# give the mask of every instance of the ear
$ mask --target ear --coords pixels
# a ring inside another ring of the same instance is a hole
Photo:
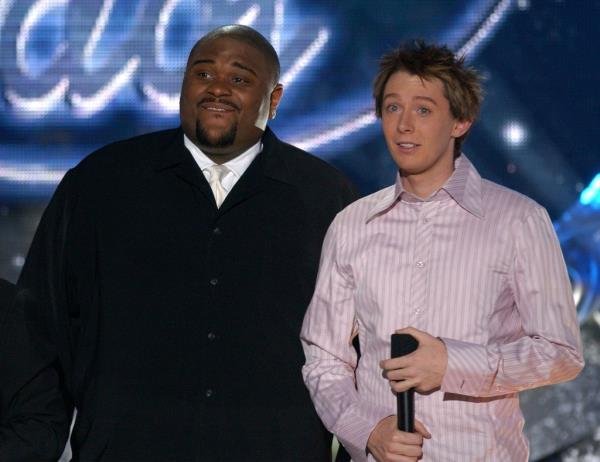
[[[472,126],[473,122],[472,120],[468,120],[464,121],[455,121],[451,136],[455,138],[458,138],[465,134],[470,128]]]
[[[275,87],[271,93],[270,98],[270,102],[269,119],[275,119],[276,110],[283,94],[283,84],[278,83]]]

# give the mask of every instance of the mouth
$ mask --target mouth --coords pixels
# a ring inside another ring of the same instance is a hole
[[[200,107],[205,110],[210,112],[219,113],[223,113],[230,112],[239,111],[239,107],[234,103],[230,101],[226,100],[210,98],[204,98],[200,103]]]
[[[408,142],[397,142],[396,145],[401,151],[406,152],[412,152],[417,149],[420,145],[416,143]]]

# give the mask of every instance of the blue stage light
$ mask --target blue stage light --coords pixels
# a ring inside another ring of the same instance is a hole
[[[600,173],[595,176],[591,182],[581,193],[579,201],[583,205],[587,205],[592,207],[596,209],[600,208]]]

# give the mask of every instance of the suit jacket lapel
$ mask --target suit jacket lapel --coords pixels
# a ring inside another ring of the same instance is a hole
[[[220,213],[224,213],[254,196],[263,192],[268,189],[268,185],[270,180],[290,182],[290,175],[286,164],[285,153],[280,149],[283,145],[268,127],[262,137],[263,149],[244,173],[235,185],[224,201],[219,211]]]
[[[195,190],[200,192],[204,199],[215,204],[214,196],[208,182],[191,154],[184,145],[183,138],[183,132],[180,127],[175,133],[172,139],[161,148],[156,167],[156,171],[169,171],[182,180],[194,187]]]
[[[285,144],[280,141],[268,127],[263,136],[263,150],[254,160],[232,189],[219,209],[219,213],[225,213],[239,204],[264,191],[267,186],[269,179],[293,184],[293,176],[286,162]],[[173,132],[173,136],[160,150],[160,154],[157,160],[156,167],[157,171],[171,170],[177,177],[191,185],[204,196],[204,198],[215,205],[213,193],[205,177],[183,142],[183,132],[181,128]]]
[[[234,186],[225,199],[219,210],[219,213],[225,213],[229,210],[235,207],[241,203],[262,192],[265,188],[265,184],[262,165],[261,152],[253,161]]]

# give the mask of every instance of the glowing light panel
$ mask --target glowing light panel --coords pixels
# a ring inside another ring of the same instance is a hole
[[[595,176],[591,182],[582,192],[579,200],[581,204],[590,206],[594,208],[600,208],[600,173]]]

